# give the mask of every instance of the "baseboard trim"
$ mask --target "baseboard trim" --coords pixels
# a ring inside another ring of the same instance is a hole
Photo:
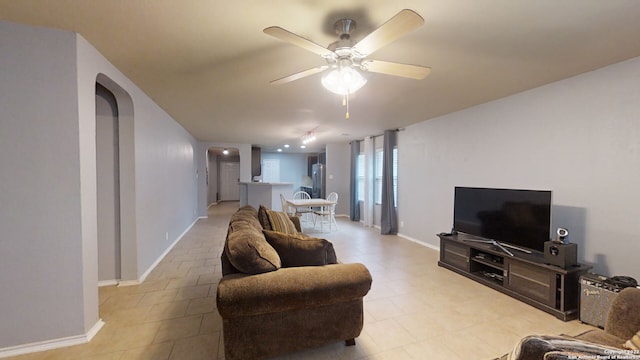
[[[433,250],[438,251],[440,250],[440,247],[435,245],[430,244],[411,237],[401,233],[397,233],[397,236],[409,241],[413,242],[419,245],[429,248]],[[381,229],[380,225],[375,225],[369,226],[376,229]],[[367,227],[368,226],[364,224],[364,219],[359,221],[363,226]]]
[[[100,318],[98,321],[86,334],[38,342],[9,347],[0,349],[0,358],[4,358],[21,355],[45,351],[66,347],[84,344],[92,340],[94,336],[98,333],[105,323]]]
[[[118,280],[114,279],[112,280],[103,280],[98,282],[98,287],[113,286],[118,285]]]
[[[121,280],[123,281],[119,281],[117,284],[118,287],[123,287],[140,285],[141,281],[139,280]]]
[[[102,328],[105,324],[105,322],[101,319],[99,319],[97,323],[89,330],[86,336],[87,338],[87,342],[90,342],[97,334]]]
[[[120,287],[132,286],[139,285],[145,281],[148,276],[159,264],[166,256],[177,244],[196,223],[200,219],[198,216],[176,239],[156,260],[137,280],[124,280],[119,282],[118,285]]]
[[[433,250],[438,251],[440,250],[439,246],[435,246],[419,240],[400,233],[399,233],[396,235],[410,241],[422,246],[429,248]]]

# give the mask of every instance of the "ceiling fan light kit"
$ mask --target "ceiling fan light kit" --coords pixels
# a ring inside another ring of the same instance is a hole
[[[334,24],[334,28],[339,36],[339,40],[332,43],[326,48],[280,27],[274,26],[266,28],[262,32],[322,56],[329,65],[319,66],[272,81],[271,84],[280,84],[289,82],[330,69],[321,79],[322,85],[329,91],[344,96],[344,102],[347,107],[346,118],[349,118],[348,107],[348,97],[366,84],[367,80],[360,72],[371,72],[416,79],[422,79],[428,75],[430,71],[429,67],[366,59],[367,56],[400,37],[418,28],[424,24],[424,20],[418,13],[405,8],[356,44],[352,45],[351,33],[356,27],[356,22],[351,19],[341,19]]]
[[[334,69],[324,75],[321,80],[322,85],[329,91],[339,95],[346,95],[354,93],[365,85],[367,81],[365,77],[352,67],[342,67],[337,69]]]

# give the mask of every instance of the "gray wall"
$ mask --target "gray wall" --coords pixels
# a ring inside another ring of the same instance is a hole
[[[208,182],[207,186],[208,190],[208,205],[215,204],[217,203],[218,194],[219,190],[218,181],[219,176],[218,169],[218,156],[214,152],[208,151],[207,154],[207,169],[208,179],[207,177]]]
[[[101,284],[113,284],[121,278],[120,251],[120,226],[119,183],[118,126],[118,118],[117,101],[112,93],[100,85],[96,90],[96,136],[97,202],[98,277]]]
[[[0,348],[31,342],[80,334],[84,332],[84,304],[80,188],[80,161],[78,155],[78,111],[75,36],[71,33],[38,29],[0,21],[0,110],[0,228],[2,232],[0,240],[0,285]],[[97,271],[94,290],[97,294]],[[92,320],[97,322],[97,302],[96,313]]]
[[[350,147],[348,143],[332,143],[326,145],[326,193],[335,192],[339,195],[338,203],[335,210],[337,216],[349,216],[350,212],[350,168],[351,164],[350,157]]]
[[[107,61],[97,50],[81,37],[77,35],[80,132],[80,151],[81,161],[87,161],[85,178],[95,177],[95,85],[98,74],[126,91],[133,104],[130,118],[120,113],[121,131],[124,126],[133,126],[133,150],[120,149],[121,163],[126,154],[133,156],[131,164],[121,164],[121,171],[133,173],[135,206],[134,213],[127,217],[135,217],[135,248],[128,249],[130,253],[135,253],[135,269],[123,269],[123,279],[133,281],[142,280],[167,249],[192,225],[197,216],[197,175],[195,161],[196,140],[134,84]],[[88,209],[96,201],[93,193],[83,197]],[[85,223],[90,224],[95,214],[84,213]],[[87,192],[96,191],[90,189],[82,190]],[[112,91],[108,84],[104,85]]]
[[[400,233],[434,247],[438,246],[436,233],[451,229],[454,186],[467,186],[548,189],[553,191],[553,227],[568,227],[571,241],[579,244],[579,261],[594,264],[594,271],[607,275],[628,275],[640,278],[636,255],[640,252],[640,190],[640,120],[640,57],[631,60],[475,107],[410,126],[399,134],[399,209]]]
[[[0,106],[2,110],[0,136],[0,227],[3,233],[0,242],[0,283],[4,289],[0,293],[0,349],[51,340],[51,347],[61,338],[67,344],[86,340],[98,323],[98,277],[96,159],[96,121],[95,84],[99,73],[102,80],[110,79],[130,95],[126,119],[133,135],[125,142],[136,149],[124,149],[132,157],[123,164],[131,184],[126,195],[136,207],[125,217],[133,220],[132,241],[126,255],[133,258],[133,264],[122,272],[132,281],[140,280],[169,247],[194,221],[197,208],[196,168],[194,162],[195,139],[174,121],[80,36],[69,32],[20,25],[0,21],[0,45],[8,51],[0,52]]]

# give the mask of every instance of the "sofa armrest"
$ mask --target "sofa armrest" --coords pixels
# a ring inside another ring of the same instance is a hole
[[[366,267],[362,264],[336,264],[321,266],[310,266],[286,268],[282,268],[277,271],[254,275],[240,274],[234,274],[223,277],[218,285],[216,298],[218,311],[223,318],[229,318],[280,312],[309,307],[359,300],[367,294],[371,286],[372,278]]]

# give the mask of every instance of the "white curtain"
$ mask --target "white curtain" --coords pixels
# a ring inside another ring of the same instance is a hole
[[[364,141],[364,159],[365,165],[364,198],[363,210],[364,214],[363,220],[365,226],[374,227],[374,209],[375,201],[374,203],[375,177],[374,169],[375,153],[374,137],[366,137]]]

